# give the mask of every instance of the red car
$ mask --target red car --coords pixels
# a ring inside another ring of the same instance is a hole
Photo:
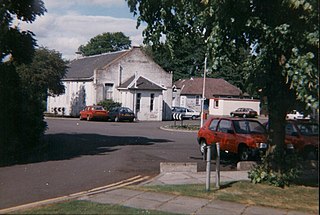
[[[94,119],[107,120],[108,120],[108,111],[105,110],[102,106],[98,106],[94,105],[95,106],[86,106],[84,110],[80,111],[80,120],[87,119],[89,121]]]
[[[294,147],[295,151],[299,153],[303,156],[304,159],[317,159],[318,157],[319,137],[319,128],[318,124],[304,121],[294,120],[288,120],[285,129],[286,135],[285,139],[287,143],[291,143]]]
[[[215,143],[220,143],[220,147],[221,151],[233,153],[238,155],[240,160],[248,160],[255,157],[259,156],[259,152],[265,152],[267,148],[267,139],[266,130],[264,126],[259,122],[255,120],[251,119],[231,118],[211,118],[206,121],[206,123],[199,129],[197,139],[199,144],[201,153],[205,154],[206,146]]]

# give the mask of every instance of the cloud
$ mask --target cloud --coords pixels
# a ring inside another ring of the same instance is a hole
[[[39,46],[44,46],[50,49],[53,49],[62,53],[63,57],[70,60],[76,57],[75,53],[80,45],[84,45],[92,38],[105,32],[122,32],[131,39],[133,45],[141,45],[143,40],[142,37],[142,32],[143,28],[136,29],[136,20],[125,18],[116,18],[108,16],[91,16],[76,14],[72,14],[60,15],[47,13],[45,16],[39,17],[37,19],[34,23],[30,24],[24,23],[20,23],[20,28],[31,30],[36,36],[37,42]]]
[[[125,0],[79,0],[67,0],[69,1],[63,0],[43,0],[45,4],[45,7],[49,10],[47,11],[59,9],[71,9],[75,6],[84,6],[82,7],[91,6],[110,7],[118,6],[119,7],[126,5],[126,4]]]

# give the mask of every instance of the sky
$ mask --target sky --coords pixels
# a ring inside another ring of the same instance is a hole
[[[29,30],[33,32],[39,46],[44,46],[51,50],[55,50],[61,53],[64,59],[71,60],[77,58],[75,53],[80,45],[85,45],[92,38],[100,34],[107,32],[122,32],[127,36],[129,36],[133,46],[142,45],[143,38],[142,37],[143,25],[136,29],[136,19],[130,11],[125,0],[43,0],[47,11],[43,16],[37,17],[36,21],[30,24],[22,22],[17,23],[22,30]]]

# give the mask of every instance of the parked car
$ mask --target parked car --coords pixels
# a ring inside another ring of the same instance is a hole
[[[251,119],[231,118],[209,118],[205,123],[198,132],[197,140],[199,144],[201,153],[205,154],[206,150],[206,146],[215,143],[220,143],[220,150],[223,151],[233,153],[238,155],[240,160],[248,160],[252,158],[257,158],[260,154],[260,152],[265,152],[267,148],[267,139],[266,130],[264,126],[259,122],[255,120]]]
[[[107,120],[108,118],[108,111],[106,111],[102,106],[98,106],[95,105],[91,106],[87,106],[83,109],[85,110],[80,111],[80,120],[87,119],[88,121],[91,120],[96,119]]]
[[[285,141],[286,145],[292,145],[295,152],[296,152],[301,155],[304,159],[318,159],[318,155],[319,139],[318,140],[319,134],[319,127],[317,123],[310,122],[306,121],[294,120],[287,120],[285,128]],[[268,123],[266,123],[266,127],[268,130]]]
[[[185,119],[194,119],[192,120],[199,118],[200,116],[200,112],[197,111],[190,108],[180,107],[172,107],[172,113],[181,113],[184,120]]]
[[[112,108],[109,112],[109,119],[112,121],[118,122],[121,121],[128,121],[133,122],[135,118],[135,114],[134,113],[130,108],[124,107],[114,107],[116,108]]]
[[[294,110],[292,111],[286,115],[286,119],[295,119],[293,120],[298,119],[296,120],[301,119],[299,120],[306,119],[306,120],[310,119],[310,118],[309,114],[308,116],[304,116],[304,115],[303,113],[296,110]]]
[[[240,108],[236,109],[237,110],[231,112],[230,115],[232,117],[236,117],[236,116],[245,118],[249,117],[253,118],[258,116],[256,115],[258,115],[256,111],[250,108]]]

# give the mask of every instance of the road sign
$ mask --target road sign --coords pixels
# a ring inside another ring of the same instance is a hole
[[[181,121],[183,118],[183,114],[179,113],[173,113],[173,119],[176,120],[177,120]]]

